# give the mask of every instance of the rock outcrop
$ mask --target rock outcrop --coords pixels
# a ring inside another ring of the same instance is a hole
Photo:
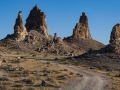
[[[46,15],[43,13],[45,12],[43,12],[39,9],[37,5],[35,7],[34,6],[32,10],[31,10],[29,15],[27,19],[26,20],[26,25],[25,25],[28,31],[33,30],[35,30],[39,32],[45,36],[48,37],[48,28],[46,22]]]
[[[53,42],[56,42],[57,38],[57,33],[54,33]]]
[[[14,28],[14,38],[16,41],[20,41],[24,40],[26,35],[28,35],[27,30],[26,32],[26,28],[23,23],[22,18],[22,12],[21,10],[18,14],[18,16],[15,23]]]
[[[62,38],[58,37],[57,38],[57,33],[54,33],[53,42],[58,44],[62,44],[63,42]]]
[[[112,29],[111,33],[110,38],[109,44],[106,46],[106,50],[109,52],[116,53],[120,53],[120,24],[116,24]]]
[[[92,39],[91,35],[90,34],[88,23],[88,19],[84,12],[83,11],[81,18],[80,16],[79,24],[78,22],[73,30],[73,34],[72,37],[75,38],[81,38]]]
[[[116,24],[113,28],[111,32],[110,39],[110,43],[115,42],[119,40],[120,40],[120,24],[118,24],[120,23]]]

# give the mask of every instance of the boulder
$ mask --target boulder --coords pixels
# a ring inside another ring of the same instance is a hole
[[[18,14],[18,16],[15,23],[14,28],[14,38],[16,41],[20,41],[24,40],[26,35],[28,35],[27,30],[26,32],[26,28],[23,23],[22,18],[22,12],[21,10]]]
[[[35,7],[34,6],[32,10],[31,10],[29,15],[27,19],[26,20],[26,24],[25,25],[28,31],[33,30],[35,30],[39,32],[45,36],[48,37],[48,28],[46,22],[46,15],[43,13],[45,12],[43,12],[39,9],[37,5]]]
[[[80,16],[79,24],[78,22],[73,30],[73,34],[72,37],[75,38],[81,38],[92,39],[92,37],[91,37],[88,25],[88,19],[84,12],[83,11],[82,16]]]

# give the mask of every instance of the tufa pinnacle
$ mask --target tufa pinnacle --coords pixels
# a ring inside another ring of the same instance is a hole
[[[107,52],[118,53],[120,53],[120,24],[119,23],[117,24],[113,27],[111,32],[110,39],[109,43],[106,47]]]
[[[47,37],[48,37],[48,28],[46,22],[46,15],[43,13],[45,12],[43,12],[39,9],[37,5],[35,5],[32,10],[31,10],[29,15],[27,19],[26,20],[26,24],[25,25],[28,31],[33,30],[35,30]]]
[[[110,43],[114,42],[118,40],[120,40],[120,24],[119,23],[115,25],[112,29],[110,37]]]
[[[92,37],[91,37],[88,25],[88,19],[84,12],[83,11],[82,16],[80,16],[79,24],[78,22],[73,30],[73,34],[72,37],[75,38],[81,38],[92,39]]]
[[[18,16],[15,23],[14,28],[14,38],[16,41],[20,41],[24,40],[26,35],[28,34],[22,20],[22,12],[21,10],[18,14]]]

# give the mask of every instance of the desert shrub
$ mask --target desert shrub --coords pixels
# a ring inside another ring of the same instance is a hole
[[[115,77],[120,77],[120,74],[116,74]]]
[[[55,60],[59,60],[56,56]]]
[[[22,73],[25,74],[29,74],[31,72],[28,70],[26,70]]]
[[[46,73],[44,73],[43,76],[48,76],[48,74]]]
[[[32,57],[36,57],[38,55],[34,54],[33,53]]]
[[[30,79],[23,79],[22,81],[27,84],[34,84],[34,80]]]
[[[72,65],[74,65],[78,66],[79,64],[80,63],[76,62]]]
[[[50,62],[46,62],[46,64],[50,64]]]
[[[0,85],[11,85],[13,83],[9,81],[2,81],[1,83],[0,81]]]
[[[15,84],[14,87],[23,87],[23,85],[21,84]]]
[[[31,88],[25,89],[28,90],[36,90],[36,89],[29,87]]]
[[[84,76],[78,73],[76,75],[80,76],[78,77],[82,77]]]
[[[49,55],[46,53],[45,52],[44,57],[47,57]]]
[[[7,81],[10,80],[6,77],[0,77],[0,81]]]
[[[66,75],[59,75],[61,76],[57,76],[58,81],[59,80],[63,80],[67,79],[68,76]]]
[[[6,90],[6,86],[0,86],[0,90]]]
[[[70,64],[68,62],[64,62],[63,64]]]
[[[76,75],[80,75],[78,72]]]
[[[20,63],[20,60],[19,59],[16,59],[12,60],[12,63]]]
[[[51,78],[49,77],[48,76],[47,81],[51,81],[49,82],[54,83],[54,81],[52,77]]]
[[[26,57],[27,56],[22,56],[19,58],[25,59]]]
[[[75,73],[71,72],[68,74],[72,75]]]
[[[66,69],[64,69],[64,71],[69,71]]]

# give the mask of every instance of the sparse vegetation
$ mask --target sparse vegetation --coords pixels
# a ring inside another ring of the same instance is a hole
[[[68,69],[61,68],[61,67],[55,64],[56,65],[51,65],[50,61],[42,63],[41,61],[37,59],[37,60],[35,59],[29,60],[28,61],[26,57],[24,61],[24,57],[20,58],[19,60],[15,58],[17,57],[13,57],[9,58],[9,59],[7,63],[4,63],[4,65],[0,66],[0,70],[2,70],[7,73],[7,75],[3,77],[0,77],[0,81],[1,81],[0,85],[0,89],[6,90],[5,89],[6,87],[8,88],[9,86],[9,90],[39,90],[41,87],[41,89],[45,89],[45,90],[49,88],[50,89],[52,90],[52,88],[61,88],[59,87],[68,81],[76,77],[78,75],[71,73]],[[43,79],[46,83],[46,86],[40,86],[42,81]],[[72,74],[70,76],[70,73]],[[5,84],[6,86],[4,86]],[[32,87],[29,87],[30,86]]]
[[[24,59],[26,58],[26,56],[22,56],[19,58]]]
[[[75,73],[71,72],[68,74],[72,75]]]
[[[116,74],[115,77],[119,77],[120,79],[120,74]]]
[[[64,71],[68,71],[68,69],[64,69]]]
[[[51,62],[47,62],[45,63],[49,65],[50,63]]]
[[[34,54],[33,53],[32,57],[36,57],[38,55]]]

